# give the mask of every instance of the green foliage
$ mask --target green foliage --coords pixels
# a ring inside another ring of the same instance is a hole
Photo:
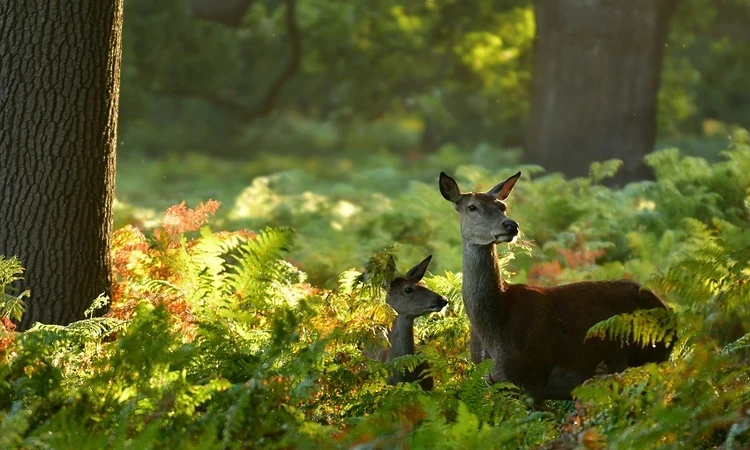
[[[735,341],[729,344],[722,349],[722,354],[729,354],[736,351],[745,349],[750,347],[750,333],[747,333],[742,337]]]
[[[74,445],[95,448],[105,442],[114,447],[151,446],[202,448],[288,447],[341,448],[360,443],[374,444],[410,440],[419,446],[458,448],[469,438],[472,442],[490,438],[502,444],[532,447],[555,433],[551,414],[527,414],[529,410],[513,385],[496,385],[487,391],[483,375],[486,365],[478,369],[469,364],[465,350],[466,318],[457,304],[443,316],[420,319],[417,333],[423,353],[386,363],[368,358],[362,350],[381,341],[393,315],[382,299],[382,291],[368,291],[366,286],[378,286],[398,272],[399,265],[393,247],[374,254],[366,266],[367,277],[358,271],[341,290],[323,291],[306,284],[304,274],[281,259],[292,247],[292,231],[270,228],[241,240],[203,228],[191,238],[195,210],[172,208],[164,224],[188,231],[166,236],[168,228],[157,229],[149,239],[127,228],[116,234],[114,253],[118,262],[137,261],[160,269],[156,271],[115,263],[117,277],[133,287],[115,290],[110,313],[121,317],[89,318],[67,326],[37,325],[11,342],[12,356],[0,364],[5,381],[0,386],[0,426],[8,448],[51,446],[68,448]],[[427,357],[434,362],[432,375],[442,387],[427,395],[414,385],[388,386],[386,380],[395,369],[412,368]],[[459,303],[460,276],[426,277],[426,282]],[[90,309],[92,313],[107,301],[101,298]]]
[[[586,339],[594,338],[607,339],[619,342],[623,345],[631,343],[636,343],[643,347],[661,342],[669,344],[675,341],[677,330],[677,322],[675,314],[669,310],[656,308],[647,310],[638,310],[633,313],[621,314],[613,316],[596,324],[589,329],[586,335]]]
[[[126,0],[125,9],[123,63],[120,123],[121,147],[149,154],[175,154],[188,150],[237,157],[265,154],[264,161],[281,171],[288,155],[330,155],[344,151],[361,159],[385,149],[401,154],[435,150],[447,142],[466,147],[501,143],[515,145],[523,140],[523,125],[529,110],[534,37],[537,33],[533,3],[527,0],[486,0],[469,6],[454,2],[409,2],[402,0],[363,0],[353,3],[310,0],[296,4],[296,13],[303,49],[298,70],[277,99],[273,118],[244,119],[244,112],[260,105],[270,86],[289,59],[291,43],[285,21],[285,2],[254,2],[235,28],[195,17],[187,0]],[[747,69],[750,53],[745,25],[750,18],[750,8],[744,0],[727,0],[718,5],[710,0],[680,1],[671,21],[664,53],[658,97],[658,129],[661,137],[685,142],[682,136],[720,138],[723,146],[726,134],[716,130],[725,124],[749,125]]]
[[[648,158],[658,179],[614,190],[598,183],[616,171],[616,161],[593,165],[590,176],[571,180],[542,175],[538,167],[517,165],[517,155],[478,148],[463,159],[451,147],[422,161],[421,166],[397,169],[387,157],[335,180],[323,169],[283,172],[256,178],[222,211],[213,200],[191,209],[182,204],[169,208],[161,221],[141,205],[118,204],[119,223],[138,217],[151,227],[122,226],[114,235],[112,253],[116,281],[111,299],[99,298],[82,321],[64,327],[40,325],[24,333],[15,333],[3,308],[5,334],[0,337],[0,433],[7,448],[349,448],[462,448],[488,445],[493,448],[534,448],[559,445],[616,448],[743,448],[750,444],[748,313],[750,262],[750,147],[743,132],[733,134],[733,145],[714,163],[667,149]],[[517,387],[504,382],[488,386],[485,377],[491,361],[474,366],[468,352],[468,323],[461,299],[461,246],[457,215],[437,191],[436,174],[448,170],[466,190],[487,189],[520,168],[524,174],[508,201],[510,216],[520,222],[523,235],[518,244],[500,247],[504,274],[512,282],[558,284],[586,279],[633,278],[647,285],[668,302],[673,311],[651,310],[613,317],[593,327],[590,335],[651,345],[661,339],[675,346],[670,361],[591,378],[576,390],[576,402],[547,402],[539,412]],[[382,362],[394,313],[384,301],[384,285],[428,254],[435,255],[424,283],[450,300],[446,310],[415,321],[416,355]],[[393,371],[413,367],[427,360],[436,389],[424,393],[416,383],[391,386],[386,383]],[[22,274],[18,261],[2,259],[0,272],[8,284]],[[205,167],[199,163],[176,170],[198,185]],[[219,175],[208,172],[206,186],[218,178],[243,177],[217,164]],[[168,171],[159,167],[138,182],[150,187],[151,178]],[[214,225],[236,230],[246,227],[261,231],[214,232]],[[109,314],[94,316],[109,301]]]
[[[0,303],[0,318],[15,320],[20,321],[24,311],[24,305],[23,298],[29,295],[28,290],[17,295],[12,295],[7,292],[9,286],[14,282],[22,279],[23,268],[20,261],[15,256],[8,259],[4,256],[0,254],[0,294],[2,295]]]
[[[247,241],[235,249],[232,257],[235,262],[232,266],[227,276],[228,288],[242,303],[246,302],[247,307],[263,310],[271,308],[275,298],[282,298],[288,301],[279,282],[286,285],[304,282],[304,275],[299,272],[292,266],[280,258],[287,252],[292,243],[293,233],[291,229],[273,229],[267,228],[252,239]]]
[[[151,154],[196,149],[215,154],[239,156],[251,149],[258,153],[330,154],[343,148],[356,150],[359,156],[384,149],[405,151],[421,145],[421,136],[428,133],[435,142],[457,142],[472,145],[518,135],[519,124],[529,107],[528,88],[531,77],[531,50],[535,32],[532,8],[528,1],[488,0],[480,4],[481,14],[472,6],[435,2],[419,4],[395,0],[349,3],[316,1],[298,3],[295,10],[303,46],[299,69],[276,101],[277,118],[247,121],[242,112],[257,107],[289,58],[290,41],[284,15],[285,2],[254,2],[235,29],[194,17],[185,1],[169,0],[157,4],[141,0],[127,0],[125,8],[130,21],[124,24],[123,89],[120,126],[126,145]]]

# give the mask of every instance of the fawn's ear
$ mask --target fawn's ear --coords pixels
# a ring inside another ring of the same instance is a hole
[[[487,190],[487,194],[497,197],[500,200],[505,200],[508,196],[513,188],[516,182],[521,175],[520,171],[512,176],[506,180],[500,183],[488,191]]]
[[[417,265],[412,268],[406,273],[406,277],[417,281],[421,280],[426,272],[432,257],[432,255],[430,255]]]
[[[441,172],[439,180],[439,185],[441,194],[446,200],[450,201],[455,204],[459,201],[461,197],[461,193],[459,188],[455,180],[443,172]]]

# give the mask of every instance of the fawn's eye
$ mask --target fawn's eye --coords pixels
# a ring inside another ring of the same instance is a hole
[[[469,205],[467,208],[467,210],[473,212],[478,210],[477,206],[473,205]]]
[[[404,291],[406,294],[410,294],[414,292],[414,289],[412,287],[408,286],[404,289]]]

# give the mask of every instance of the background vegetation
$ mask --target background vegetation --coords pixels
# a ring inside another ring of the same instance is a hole
[[[445,1],[405,2],[398,0],[348,2],[309,0],[295,5],[303,45],[299,71],[282,90],[273,115],[246,121],[246,113],[259,105],[290,57],[290,40],[286,25],[283,0],[254,1],[236,27],[194,17],[190,4],[211,2],[207,0],[166,0],[159,2],[126,0],[119,157],[140,153],[151,155],[194,152],[244,159],[266,155],[346,154],[350,159],[383,150],[403,155],[432,151],[451,143],[466,151],[485,144],[497,149],[518,146],[523,142],[523,125],[530,105],[531,55],[535,32],[533,5],[529,0],[484,0],[473,3]],[[662,141],[678,142],[685,152],[712,153],[725,147],[727,135],[720,123],[750,125],[750,82],[746,74],[750,58],[750,36],[745,26],[750,18],[750,7],[745,0],[681,0],[671,21],[659,93],[659,134]],[[717,142],[705,146],[704,139],[718,134]]]
[[[613,189],[602,184],[618,169],[617,160],[592,164],[589,177],[569,179],[522,162],[521,132],[527,112],[534,20],[531,2],[502,0],[474,2],[308,1],[296,5],[304,46],[299,72],[282,91],[272,115],[247,121],[243,112],[258,104],[289,56],[281,1],[254,2],[235,28],[196,18],[186,1],[126,1],[115,233],[113,244],[116,282],[113,298],[95,301],[89,319],[64,326],[39,325],[22,334],[13,332],[26,296],[5,288],[24,273],[17,259],[0,258],[0,448],[476,448],[745,448],[750,445],[750,226],[750,120],[750,39],[745,28],[750,9],[746,1],[683,1],[672,23],[659,97],[659,146],[647,159],[657,178]],[[509,281],[551,285],[581,280],[633,278],[653,288],[676,312],[656,325],[645,318],[623,318],[599,328],[606,334],[632,330],[636,337],[662,336],[673,325],[679,335],[671,361],[594,378],[576,390],[576,402],[548,402],[538,411],[512,384],[485,385],[486,365],[472,365],[466,344],[468,325],[461,301],[461,246],[456,215],[437,190],[437,174],[444,169],[464,186],[485,190],[519,169],[525,174],[509,199],[510,215],[521,224],[523,242],[502,249]],[[420,355],[382,364],[367,357],[364,350],[387,346],[386,330],[393,317],[379,285],[361,281],[392,277],[429,255],[435,255],[426,282],[451,300],[446,311],[418,320],[416,330]],[[387,386],[389,372],[416,363],[428,359],[437,388],[426,394],[415,385]],[[103,318],[92,313],[107,301],[111,311]]]

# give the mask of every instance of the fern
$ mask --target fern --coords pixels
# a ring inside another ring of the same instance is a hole
[[[227,280],[233,291],[240,299],[246,299],[256,308],[263,309],[271,297],[271,289],[274,282],[283,279],[284,274],[288,273],[288,266],[280,261],[281,257],[288,252],[293,241],[294,232],[288,228],[278,229],[266,228],[253,239],[248,241],[235,249],[236,254],[232,255],[234,263],[229,266]]]
[[[520,247],[501,246],[503,271],[522,283],[536,265],[557,270],[544,272],[559,281],[624,277],[642,280],[659,270],[651,282],[680,315],[650,310],[619,316],[594,326],[589,336],[649,346],[661,341],[675,344],[670,364],[648,365],[593,378],[575,390],[576,402],[547,402],[543,411],[535,411],[522,391],[509,383],[488,384],[483,377],[492,361],[472,365],[467,349],[468,323],[461,299],[461,246],[458,220],[445,221],[450,210],[433,185],[414,181],[390,197],[378,192],[383,178],[407,181],[398,170],[373,168],[354,176],[362,185],[339,184],[322,192],[302,193],[315,179],[299,171],[264,177],[243,195],[250,221],[231,225],[289,224],[297,230],[265,229],[259,236],[251,232],[214,233],[205,225],[195,234],[215,205],[171,208],[164,228],[147,243],[143,233],[132,227],[118,232],[114,250],[116,277],[110,315],[127,319],[95,318],[108,299],[99,298],[81,321],[66,327],[40,325],[25,333],[14,333],[5,318],[6,335],[0,337],[0,446],[20,448],[368,448],[541,448],[565,447],[652,448],[744,448],[750,443],[748,350],[750,233],[747,229],[750,151],[744,143],[728,151],[729,161],[710,163],[668,151],[653,158],[661,179],[612,190],[597,183],[613,173],[615,162],[592,166],[591,176],[568,181],[555,174],[517,186],[510,216],[522,223],[524,236],[537,242],[532,258]],[[382,301],[383,289],[401,268],[399,260],[418,260],[428,253],[438,255],[424,283],[450,299],[450,307],[415,322],[419,354],[384,363],[369,358],[363,351],[383,348],[394,311]],[[436,387],[428,394],[413,384],[387,385],[389,374],[428,360]],[[490,188],[498,174],[481,166],[463,166],[455,170],[479,188]],[[338,276],[338,290],[322,288]],[[295,239],[294,263],[285,260]],[[363,270],[340,271],[367,262]],[[22,276],[17,264],[8,277]],[[454,152],[452,165],[460,164],[459,152]]]
[[[750,318],[750,313],[747,308],[747,300],[750,295],[750,241],[746,239],[750,234],[742,228],[726,223],[718,223],[722,227],[717,231],[708,229],[706,225],[694,220],[687,220],[685,224],[691,232],[692,238],[686,243],[692,251],[678,260],[667,270],[656,275],[651,283],[656,287],[679,301],[686,310],[700,317],[697,326],[702,332],[718,338],[721,345],[728,344],[736,327],[742,330]]]
[[[93,300],[92,304],[84,311],[84,317],[89,318],[93,318],[98,312],[103,310],[108,307],[110,303],[110,299],[105,295],[101,294],[97,298]]]
[[[623,165],[623,161],[618,159],[612,159],[602,162],[595,162],[591,163],[589,171],[589,177],[593,184],[597,184],[606,179],[614,177],[616,173]]]
[[[20,321],[25,310],[25,306],[23,298],[29,296],[30,292],[28,290],[16,295],[12,295],[7,292],[8,286],[16,281],[22,280],[23,267],[16,256],[7,259],[2,255],[0,255],[0,318],[4,318],[13,320]]]
[[[748,333],[743,336],[735,341],[727,345],[723,348],[721,352],[723,355],[727,355],[737,351],[746,349],[750,348],[750,333]]]
[[[73,340],[83,342],[94,340],[98,340],[124,329],[126,325],[125,321],[116,318],[106,317],[95,317],[74,322],[66,326],[36,323],[27,333],[38,333],[46,341],[50,343],[60,341],[68,341]]]
[[[660,308],[646,310],[636,310],[635,312],[615,315],[592,326],[587,332],[585,339],[596,338],[619,341],[621,345],[636,343],[643,347],[648,345],[655,346],[660,341],[669,346],[677,337],[677,315],[671,310]]]
[[[361,295],[371,298],[381,297],[392,281],[396,276],[398,259],[395,254],[398,248],[398,245],[391,245],[380,251],[373,253],[365,264],[365,270],[354,280],[353,285],[359,286]]]
[[[200,238],[195,241],[188,250],[191,269],[195,276],[195,291],[192,296],[195,301],[207,303],[212,303],[231,293],[226,261],[227,255],[231,255],[244,243],[257,237],[256,235],[249,236],[242,233],[212,233],[208,225],[200,228]]]

